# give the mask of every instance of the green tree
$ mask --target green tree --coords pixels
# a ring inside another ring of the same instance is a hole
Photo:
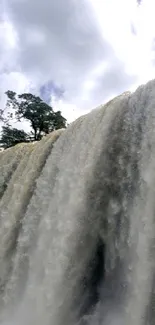
[[[0,125],[2,123],[6,123],[7,125],[8,121],[5,113],[5,109],[0,109]]]
[[[0,146],[6,149],[7,148],[11,147],[19,143],[24,142],[30,142],[28,134],[23,131],[25,130],[20,130],[12,127],[8,125],[5,126],[2,126],[1,137],[0,142]]]
[[[7,91],[6,94],[8,98],[7,101],[7,108],[12,108],[15,114],[9,112],[9,118],[12,118],[14,114],[16,118],[19,122],[22,119],[29,121],[32,129],[33,136],[33,140],[37,141],[41,139],[43,135],[47,134],[57,129],[64,128],[66,127],[66,119],[62,116],[60,111],[54,112],[51,106],[44,102],[41,98],[34,95],[30,93],[26,93],[19,95],[12,91]]]

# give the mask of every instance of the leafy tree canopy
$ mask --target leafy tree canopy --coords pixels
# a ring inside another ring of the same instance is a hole
[[[13,128],[8,125],[6,126],[2,126],[2,134],[0,140],[0,146],[1,146],[6,149],[7,148],[11,147],[19,143],[24,142],[29,142],[29,140],[28,135],[23,131],[25,130],[21,130],[14,128]]]
[[[0,122],[3,123],[0,140],[0,146],[6,148],[13,146],[18,143],[23,142],[37,141],[41,139],[43,135],[45,135],[55,130],[62,128],[66,128],[66,119],[62,116],[60,111],[54,112],[51,106],[44,102],[41,98],[30,93],[26,93],[19,95],[12,91],[9,90],[6,92],[7,98],[6,108],[4,110],[0,109]],[[14,119],[19,122],[24,121],[28,121],[30,124],[31,130],[28,135],[24,130],[21,130],[11,127],[9,122]],[[9,113],[5,114],[7,110]]]
[[[60,111],[54,112],[51,106],[44,102],[41,98],[34,95],[30,93],[26,93],[19,95],[12,91],[8,90],[6,93],[7,97],[7,102],[6,106],[13,109],[14,113],[9,113],[9,118],[12,119],[14,114],[18,122],[23,119],[29,121],[32,129],[33,136],[35,141],[40,140],[44,134],[48,134],[54,130],[66,127],[66,119],[62,116]]]

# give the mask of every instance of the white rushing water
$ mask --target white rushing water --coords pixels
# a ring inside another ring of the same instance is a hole
[[[155,319],[155,159],[155,81],[151,81],[147,85],[139,87],[134,94],[125,93],[74,122],[64,131],[55,132],[38,143],[21,145],[11,148],[0,153],[0,312],[0,325],[132,325],[154,325]]]

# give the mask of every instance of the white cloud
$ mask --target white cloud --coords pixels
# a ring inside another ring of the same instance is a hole
[[[36,92],[42,84],[50,80],[64,87],[65,91],[63,100],[52,99],[55,107],[62,110],[64,116],[70,121],[112,97],[128,89],[134,89],[137,85],[153,77],[155,71],[153,42],[155,35],[155,21],[153,16],[155,7],[154,0],[143,0],[142,5],[138,7],[136,0],[85,0],[81,1],[69,0],[43,0],[4,0],[0,5],[1,18],[0,25],[0,40],[1,44],[0,51],[0,97],[8,88],[20,92],[30,90]],[[1,103],[5,102],[3,97]]]
[[[131,75],[136,74],[138,78],[137,83],[145,82],[154,77],[155,73],[155,68],[153,64],[154,52],[152,48],[152,44],[155,37],[155,23],[154,16],[155,4],[154,0],[143,0],[140,6],[137,5],[137,1],[133,0],[116,0],[118,1],[110,0],[106,1],[102,0],[95,0],[97,1],[90,0],[95,12],[97,20],[99,24],[101,32],[104,38],[108,40],[110,44],[113,48],[116,54],[124,63],[126,72]]]

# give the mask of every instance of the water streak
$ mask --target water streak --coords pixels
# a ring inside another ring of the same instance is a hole
[[[72,123],[65,131],[56,133],[33,145],[20,145],[0,153],[0,281],[0,324],[5,325],[44,325],[153,325],[155,320],[154,304],[155,298],[155,191],[155,81],[138,88],[134,94],[125,93]]]

